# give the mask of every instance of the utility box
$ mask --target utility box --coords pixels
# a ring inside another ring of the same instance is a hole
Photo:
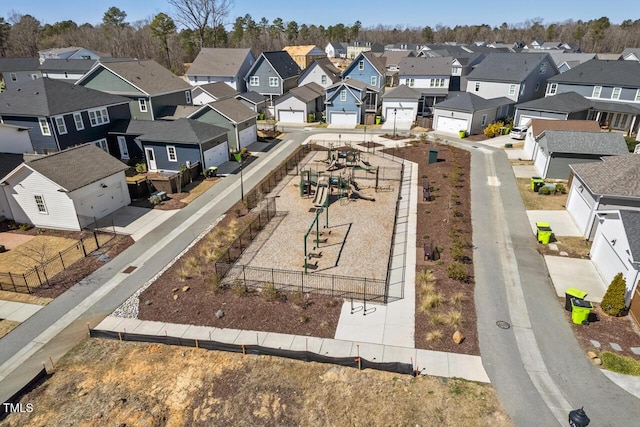
[[[438,159],[438,150],[436,149],[429,149],[429,151],[428,164],[437,163]]]
[[[579,324],[588,325],[589,321],[588,322],[589,316],[593,309],[592,303],[579,298],[571,298],[572,310],[572,320],[574,324]]]
[[[569,288],[565,291],[565,310],[567,311],[572,311],[571,298],[577,298],[582,299],[586,298],[587,294],[587,293],[583,291],[573,287]]]
[[[546,245],[550,242],[552,235],[552,230],[549,223],[543,222],[536,222],[537,231],[536,235],[538,242]]]

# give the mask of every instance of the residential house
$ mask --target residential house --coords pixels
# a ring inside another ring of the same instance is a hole
[[[39,69],[43,77],[47,77],[52,79],[63,80],[73,84],[77,81],[93,68],[97,61],[90,59],[67,60],[65,59],[47,59],[40,65]]]
[[[185,74],[189,80],[189,84],[193,86],[202,85],[219,82],[223,82],[240,92],[244,92],[247,90],[244,78],[255,61],[255,57],[251,49],[247,48],[202,48]]]
[[[248,92],[240,93],[234,97],[257,114],[261,121],[264,117],[264,115],[268,113],[268,105],[269,107],[268,99],[264,96],[258,93],[253,91]],[[259,116],[262,115],[262,118]]]
[[[193,106],[202,105],[224,99],[230,98],[234,98],[239,92],[231,87],[231,86],[223,82],[218,82],[214,83],[206,84],[195,86],[192,90]]]
[[[380,53],[384,52],[384,47],[381,43],[366,41],[355,41],[347,44],[347,48],[346,57],[349,59],[356,59],[361,53],[368,52],[375,52]]]
[[[124,172],[129,167],[92,144],[85,144],[37,158],[28,162],[24,162],[0,179],[0,192],[4,192],[9,208],[7,217],[19,223],[28,223],[37,227],[72,230],[79,230],[92,222],[109,214],[131,203]]]
[[[40,64],[41,63],[48,59],[54,59],[71,60],[82,59],[97,60],[106,55],[84,48],[71,46],[72,47],[58,48],[52,48],[44,50],[38,52]]]
[[[4,84],[5,90],[14,88],[25,82],[36,79],[41,78],[42,74],[39,70],[39,61],[35,58],[0,58],[0,79]],[[2,84],[0,84],[0,92],[2,89]]]
[[[103,149],[121,157],[121,153],[110,151],[107,141],[108,130],[111,122],[120,119],[129,119],[131,115],[127,98],[48,78],[43,78],[26,82],[17,88],[0,93],[0,115],[3,123],[29,129],[28,133],[34,150],[40,153],[48,153],[62,150],[75,145],[91,142]]]
[[[324,110],[324,103],[325,91],[323,87],[315,82],[310,83],[291,89],[288,93],[279,98],[275,102],[276,119],[281,122],[294,123],[299,123],[312,122],[319,120]]]
[[[329,42],[325,48],[325,52],[328,58],[346,58],[347,54],[347,43],[333,42]]]
[[[513,105],[513,101],[511,99],[504,97],[489,99],[482,98],[469,92],[458,92],[454,93],[450,93],[447,99],[435,105],[433,116],[433,128],[437,131],[456,134],[463,130],[468,134],[481,134],[487,125],[494,122],[499,118],[504,117]]]
[[[228,132],[228,141],[229,149],[233,152],[238,152],[257,141],[257,114],[237,99],[231,98],[210,103],[203,106],[188,117],[192,119],[226,129]]]
[[[392,51],[409,51],[416,52],[420,51],[424,49],[428,49],[428,44],[419,44],[413,43],[402,42],[398,43],[385,45],[385,52]]]
[[[576,66],[584,62],[594,59],[597,55],[593,53],[570,53],[550,51],[549,54],[557,69],[559,73],[563,73]]]
[[[448,57],[444,58],[439,57],[429,58],[425,57],[419,58],[408,57],[403,59],[399,65],[399,83],[420,92],[421,96],[418,107],[418,115],[425,116],[429,116],[433,115],[434,107],[438,102],[444,101],[449,93],[449,86],[452,68],[452,58]]]
[[[460,55],[452,57],[451,64],[451,77],[449,83],[449,90],[453,92],[462,91],[467,91],[467,77],[473,70],[475,66],[485,59],[486,54],[482,53],[474,53],[469,55]]]
[[[154,120],[166,106],[185,105],[192,105],[191,86],[183,80],[153,60],[140,61],[134,60],[105,63],[98,63],[86,74],[75,83],[78,85],[111,94],[118,95],[128,98],[132,118],[146,120]]]
[[[625,48],[621,54],[619,59],[640,62],[640,48]]]
[[[0,122],[0,152],[2,156],[9,153],[14,154],[34,153],[34,152],[29,133],[30,128],[26,126],[20,126],[5,124]]]
[[[516,111],[514,117],[514,122],[519,126],[527,126],[528,122],[534,119],[539,118],[557,120],[587,120],[591,106],[591,101],[580,95],[574,92],[567,92],[554,96],[549,96],[522,103],[516,105]]]
[[[556,68],[547,53],[529,53],[525,54],[507,53],[491,53],[481,62],[477,65],[467,78],[467,91],[486,99],[505,97],[511,99],[516,104],[543,97],[547,80],[558,73]]]
[[[591,108],[586,119],[598,121],[602,126],[613,130],[622,131],[630,135],[637,134],[640,123],[640,62],[634,61],[604,61],[595,59],[583,63],[563,73],[549,79],[546,90],[546,96],[552,96],[570,92],[575,92],[591,101]]]
[[[405,85],[400,85],[385,92],[383,96],[382,109],[382,116],[384,121],[405,122],[411,123],[415,121],[418,113],[419,101],[422,97],[422,94],[419,90],[411,88]]]
[[[314,45],[302,45],[300,46],[286,46],[282,49],[287,52],[291,57],[298,65],[301,70],[305,70],[315,60],[319,58],[323,58],[327,56],[326,52],[320,48]]]
[[[3,152],[0,146],[0,179],[7,175],[21,164],[24,160],[24,156],[21,154]],[[7,197],[0,181],[0,220],[11,219],[12,215]],[[2,132],[2,128],[0,126],[0,132]],[[2,141],[1,137],[0,141]]]
[[[414,51],[408,50],[397,50],[386,50],[380,56],[385,58],[386,62],[385,83],[386,87],[395,87],[399,85],[399,76],[400,64],[402,60],[408,57],[415,57]]]
[[[382,99],[381,97],[384,92],[385,85],[386,65],[386,58],[376,56],[373,52],[365,52],[358,55],[355,59],[343,72],[343,80],[357,80],[365,84],[367,89],[365,108],[366,112],[371,113],[377,113]]]
[[[270,52],[263,52],[246,74],[245,79],[249,91],[254,91],[269,98],[270,103],[269,108],[272,115],[274,114],[274,100],[292,88],[297,86],[297,80],[300,75],[301,71],[297,64],[286,51],[272,51]]]
[[[348,79],[337,83],[326,89],[326,98],[325,102],[326,108],[326,122],[334,125],[352,127],[363,122],[365,116],[366,102],[370,86],[356,79]]]
[[[598,123],[594,121],[580,120],[562,120],[543,118],[533,118],[527,122],[528,127],[524,143],[524,151],[526,154],[524,160],[535,160],[535,155],[539,152],[537,140],[542,133],[547,130],[562,130],[580,132],[580,131],[593,132],[599,132],[600,128]]]
[[[325,57],[314,60],[302,73],[298,81],[298,85],[302,86],[313,82],[314,83],[318,84],[325,89],[339,81],[341,78],[341,71],[333,64],[329,58]]]
[[[627,145],[622,135],[618,133],[602,132],[581,132],[558,130],[545,130],[536,139],[539,151],[535,154],[534,166],[541,177],[555,179],[569,179],[571,171],[568,165],[580,163],[599,161],[602,157],[620,155],[628,153]]]

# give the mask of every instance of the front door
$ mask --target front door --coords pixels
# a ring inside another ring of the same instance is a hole
[[[155,158],[155,156],[153,148],[149,147],[145,147],[145,152],[147,160],[148,168],[149,171],[156,171],[157,169]]]

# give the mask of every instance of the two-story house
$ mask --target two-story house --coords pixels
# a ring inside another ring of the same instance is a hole
[[[90,59],[67,60],[63,59],[47,59],[40,65],[39,69],[43,77],[47,77],[53,79],[62,80],[73,84],[81,78],[94,67],[97,61]]]
[[[286,51],[271,51],[262,53],[248,71],[245,77],[248,91],[254,91],[269,98],[270,104],[269,109],[272,116],[274,115],[274,100],[284,94],[292,88],[297,86],[297,81],[301,71],[298,65]]]
[[[27,81],[43,77],[39,69],[40,64],[36,58],[0,58],[0,80],[4,82],[5,89],[12,89]]]
[[[377,113],[382,101],[382,95],[384,94],[386,69],[386,58],[378,56],[372,52],[365,52],[359,54],[355,59],[343,72],[343,80],[358,80],[366,85],[366,99],[365,110],[369,113]]]
[[[583,63],[561,74],[549,79],[546,89],[546,96],[553,96],[573,91],[591,101],[591,107],[586,120],[597,120],[602,127],[624,132],[630,135],[638,133],[640,122],[640,62],[634,61],[604,61],[595,59]]]
[[[155,120],[160,113],[168,106],[187,106],[192,105],[191,86],[183,80],[153,60],[133,61],[126,61],[103,63],[98,63],[75,84],[103,92],[128,98],[132,118],[146,120]]]
[[[384,45],[376,42],[366,41],[353,41],[355,42],[348,43],[347,46],[346,58],[351,59],[356,59],[361,53],[368,52],[373,52],[380,53],[384,52]]]
[[[415,56],[414,51],[410,50],[405,50],[395,49],[393,50],[387,50],[380,56],[385,58],[386,62],[386,66],[385,85],[388,87],[395,87],[399,85],[399,66],[401,61],[406,58]]]
[[[326,89],[326,98],[325,102],[326,110],[326,122],[332,125],[349,127],[354,128],[358,123],[363,123],[365,115],[366,103],[370,86],[356,79],[348,79],[337,83]]]
[[[313,61],[313,63],[302,72],[298,81],[298,85],[301,86],[311,83],[317,83],[325,89],[330,86],[341,80],[341,71],[332,63],[330,59],[326,57],[322,57]]]
[[[131,118],[128,99],[120,96],[108,94],[95,90],[47,78],[43,78],[26,82],[17,88],[0,93],[0,115],[2,123],[27,128],[34,150],[39,153],[50,153],[83,143],[91,142],[125,161],[134,155],[135,146],[128,147],[111,146],[108,142],[108,132],[112,121]]]
[[[409,57],[402,60],[399,66],[399,80],[400,84],[419,91],[422,95],[419,101],[417,114],[423,116],[428,116],[433,115],[433,109],[435,104],[445,100],[449,92],[449,85],[451,76],[452,64],[452,58],[448,57],[418,58]]]
[[[233,98],[240,93],[227,84],[222,82],[217,82],[215,83],[206,84],[195,86],[192,90],[193,105],[202,105],[224,99]]]
[[[305,70],[313,61],[319,58],[326,57],[326,53],[320,48],[314,45],[301,45],[299,46],[286,46],[282,49],[287,52],[298,65],[301,70]]]
[[[558,71],[547,53],[491,53],[481,62],[475,68],[467,77],[467,91],[483,98],[490,99],[503,97],[511,99],[515,103],[524,102],[544,96],[547,80],[556,75]]]
[[[224,82],[239,92],[243,92],[247,90],[244,78],[248,71],[255,61],[255,57],[251,49],[247,48],[202,48],[185,74],[188,77],[190,85],[195,86],[219,82]]]
[[[340,58],[344,59],[347,55],[347,43],[339,42],[329,42],[325,48],[325,52],[328,58]]]

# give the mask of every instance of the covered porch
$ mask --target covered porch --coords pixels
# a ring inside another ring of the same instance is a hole
[[[627,136],[633,136],[638,134],[638,129],[640,125],[640,108],[632,105],[621,103],[598,101],[592,101],[592,107],[588,113],[587,120],[594,120],[598,122],[602,129],[608,129],[614,131],[622,132]]]

